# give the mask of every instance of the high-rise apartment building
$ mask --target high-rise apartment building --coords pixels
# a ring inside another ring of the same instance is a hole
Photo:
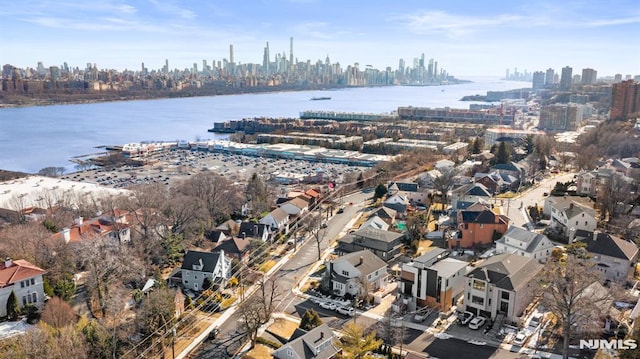
[[[293,37],[291,37],[290,40],[290,56],[289,65],[293,70],[294,63],[293,46]]]
[[[571,131],[576,130],[578,126],[582,123],[583,117],[583,106],[576,104],[553,104],[555,105],[543,106],[540,111],[540,118],[538,128],[542,130],[553,131]]]
[[[560,80],[560,89],[566,91],[570,89],[572,84],[572,68],[569,66],[567,66],[562,68]]]
[[[545,87],[550,88],[555,84],[554,78],[555,76],[555,71],[551,68],[550,68],[546,70],[545,77]]]
[[[229,46],[229,50],[230,54],[229,63],[233,64],[234,62],[234,55],[233,44],[230,44]]]
[[[612,100],[610,114],[610,120],[625,120],[633,117],[638,118],[640,113],[640,83],[628,80],[613,85],[612,92]]]
[[[545,82],[545,73],[541,71],[537,71],[533,73],[532,84],[532,89],[535,91],[544,88]]]
[[[596,83],[597,77],[597,71],[593,69],[590,68],[586,68],[582,70],[582,84],[585,85],[592,85]]]
[[[270,74],[270,68],[269,70],[270,65],[269,42],[267,42],[266,45],[265,49],[264,47],[263,62],[263,69],[266,74]]]

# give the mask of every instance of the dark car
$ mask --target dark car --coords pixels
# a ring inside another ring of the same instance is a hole
[[[219,328],[214,328],[209,332],[209,336],[208,334],[209,339],[216,339],[217,336],[219,332]]]

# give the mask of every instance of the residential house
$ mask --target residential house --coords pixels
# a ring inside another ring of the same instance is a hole
[[[390,181],[387,185],[388,191],[388,195],[392,196],[396,194],[400,194],[407,198],[410,203],[416,205],[424,205],[427,201],[428,192],[420,189],[417,183],[411,182],[396,182]]]
[[[510,226],[504,235],[496,243],[496,253],[511,253],[533,258],[543,262],[551,255],[554,245],[545,235],[532,232],[516,226]]]
[[[373,227],[381,230],[385,230],[385,231],[389,229],[389,224],[376,215],[376,216],[369,217],[360,227],[361,228]]]
[[[481,315],[494,319],[499,315],[508,321],[516,322],[538,291],[535,277],[539,274],[543,267],[538,261],[532,258],[510,253],[502,253],[491,257],[482,262],[466,276],[466,283],[464,293],[464,306],[460,309],[472,312],[477,315]]]
[[[222,231],[218,230],[206,230],[204,235],[206,239],[214,243],[218,243],[225,240],[228,237]]]
[[[504,192],[507,188],[502,178],[499,174],[495,173],[481,173],[479,172],[474,174],[474,182],[484,185],[491,194],[495,194]]]
[[[406,216],[407,212],[407,209],[409,205],[409,200],[407,196],[399,193],[395,194],[387,197],[383,203],[383,206],[389,208],[393,209],[396,213],[396,215],[402,218]]]
[[[221,251],[228,257],[239,260],[246,263],[248,261],[250,252],[250,240],[245,238],[230,237],[218,243],[211,251]]]
[[[441,172],[436,169],[432,169],[432,170],[426,172],[422,174],[419,178],[419,182],[423,188],[429,188],[433,189],[435,185],[434,185],[438,178],[442,175]]]
[[[442,160],[437,161],[434,168],[441,172],[445,172],[453,170],[455,166],[455,162],[446,159],[442,159]]]
[[[275,208],[258,222],[269,226],[272,233],[275,232],[288,233],[289,214],[281,208]]]
[[[589,260],[595,264],[595,268],[607,279],[620,283],[625,283],[633,280],[636,266],[638,263],[638,255],[639,251],[638,246],[634,243],[606,233],[594,232],[594,236],[589,239],[585,240],[587,252],[591,254]]]
[[[340,357],[341,349],[335,346],[335,342],[339,339],[333,333],[332,329],[326,324],[323,324],[307,332],[299,330],[303,334],[295,338],[292,338],[282,346],[271,353],[274,358],[281,359],[332,359]]]
[[[405,236],[401,233],[393,232],[370,227],[360,228],[356,231],[346,235],[338,240],[338,247],[339,251],[349,253],[356,252],[367,249],[375,254],[384,261],[387,262],[394,260],[401,254],[400,251],[403,245],[402,240]]]
[[[128,212],[116,211],[116,215],[102,215],[86,221],[83,217],[78,217],[74,219],[74,224],[69,227],[65,228],[51,237],[63,239],[65,243],[72,244],[81,242],[85,240],[90,240],[98,238],[106,238],[121,243],[125,243],[131,241],[131,230],[128,218]]]
[[[198,291],[202,290],[204,279],[209,278],[213,284],[224,284],[230,278],[231,272],[231,260],[225,256],[224,251],[209,252],[194,251],[190,250],[185,254],[181,270],[181,280],[184,288]]]
[[[279,205],[279,207],[287,213],[291,217],[296,217],[301,215],[305,213],[308,209],[309,203],[302,198],[297,197]]]
[[[236,235],[239,226],[238,223],[232,220],[227,220],[216,227],[216,230],[221,231],[226,235],[229,236]]]
[[[15,292],[20,308],[30,304],[35,306],[41,308],[45,300],[45,295],[43,287],[43,275],[47,272],[25,260],[13,260],[6,258],[0,265],[0,317],[6,317],[7,302],[11,292]]]
[[[543,213],[550,216],[550,227],[569,241],[569,243],[573,242],[577,233],[585,232],[590,234],[594,232],[597,226],[597,221],[594,206],[587,204],[593,203],[589,198],[577,197],[560,197],[550,196],[545,199],[545,203]]]
[[[328,270],[326,275],[330,275],[330,287],[333,294],[341,297],[347,294],[354,296],[362,294],[374,292],[380,289],[386,288],[388,281],[387,264],[372,252],[368,250],[362,250],[341,256],[328,262]]]
[[[497,172],[497,173],[510,175],[516,178],[521,182],[526,178],[526,169],[522,166],[512,161],[508,163],[500,163],[495,165],[490,168],[492,172]]]
[[[488,202],[492,196],[491,192],[484,185],[480,183],[468,183],[470,184],[463,185],[451,191],[450,197],[452,209],[457,210],[465,207],[465,203],[470,204],[478,202]]]
[[[380,218],[384,221],[390,226],[392,226],[395,222],[396,215],[396,211],[390,208],[386,207],[382,206],[384,207],[379,207],[368,214],[369,218],[376,216]]]
[[[466,280],[466,275],[468,263],[452,258],[448,258],[449,252],[440,248],[435,248],[409,262],[402,265],[400,293],[409,311],[413,311],[426,306],[445,312],[449,311],[464,291]]]
[[[309,205],[313,206],[321,200],[321,193],[319,189],[309,189],[304,192],[304,194],[310,198]]]
[[[269,241],[270,235],[269,226],[265,224],[260,223],[248,222],[241,222],[239,227],[238,236],[242,238],[251,238],[258,239],[264,242]]]
[[[583,172],[579,173],[576,177],[577,193],[579,195],[591,196],[595,197],[597,188],[600,184],[598,180],[597,171],[589,171],[587,172]]]
[[[458,231],[458,235],[449,240],[449,248],[467,248],[484,247],[492,245],[494,241],[498,239],[508,230],[509,218],[504,215],[498,215],[486,206],[477,204],[470,207],[466,210],[458,211],[457,215]]]

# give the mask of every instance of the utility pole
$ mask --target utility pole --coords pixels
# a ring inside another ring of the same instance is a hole
[[[176,330],[175,328],[176,327],[172,328],[172,358],[175,359],[175,344]]]

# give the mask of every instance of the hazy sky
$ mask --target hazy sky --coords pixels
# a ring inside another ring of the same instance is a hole
[[[0,64],[8,63],[20,67],[35,67],[39,60],[46,66],[67,64],[84,68],[87,62],[96,63],[98,68],[139,69],[142,61],[148,69],[160,69],[168,58],[170,68],[186,68],[197,62],[200,69],[204,58],[209,63],[229,57],[229,44],[233,44],[235,61],[243,63],[262,63],[263,49],[267,40],[270,44],[272,62],[276,52],[289,54],[289,38],[294,36],[294,56],[300,61],[324,59],[327,55],[344,66],[358,62],[363,66],[369,64],[379,68],[397,68],[400,57],[409,65],[423,52],[456,77],[478,75],[503,76],[506,68],[533,71],[572,66],[575,74],[585,67],[595,68],[600,77],[617,73],[640,75],[640,2],[636,0],[550,1],[455,0],[443,1],[415,0],[379,1],[317,0],[183,0],[94,0],[24,0],[3,2],[0,6]]]

